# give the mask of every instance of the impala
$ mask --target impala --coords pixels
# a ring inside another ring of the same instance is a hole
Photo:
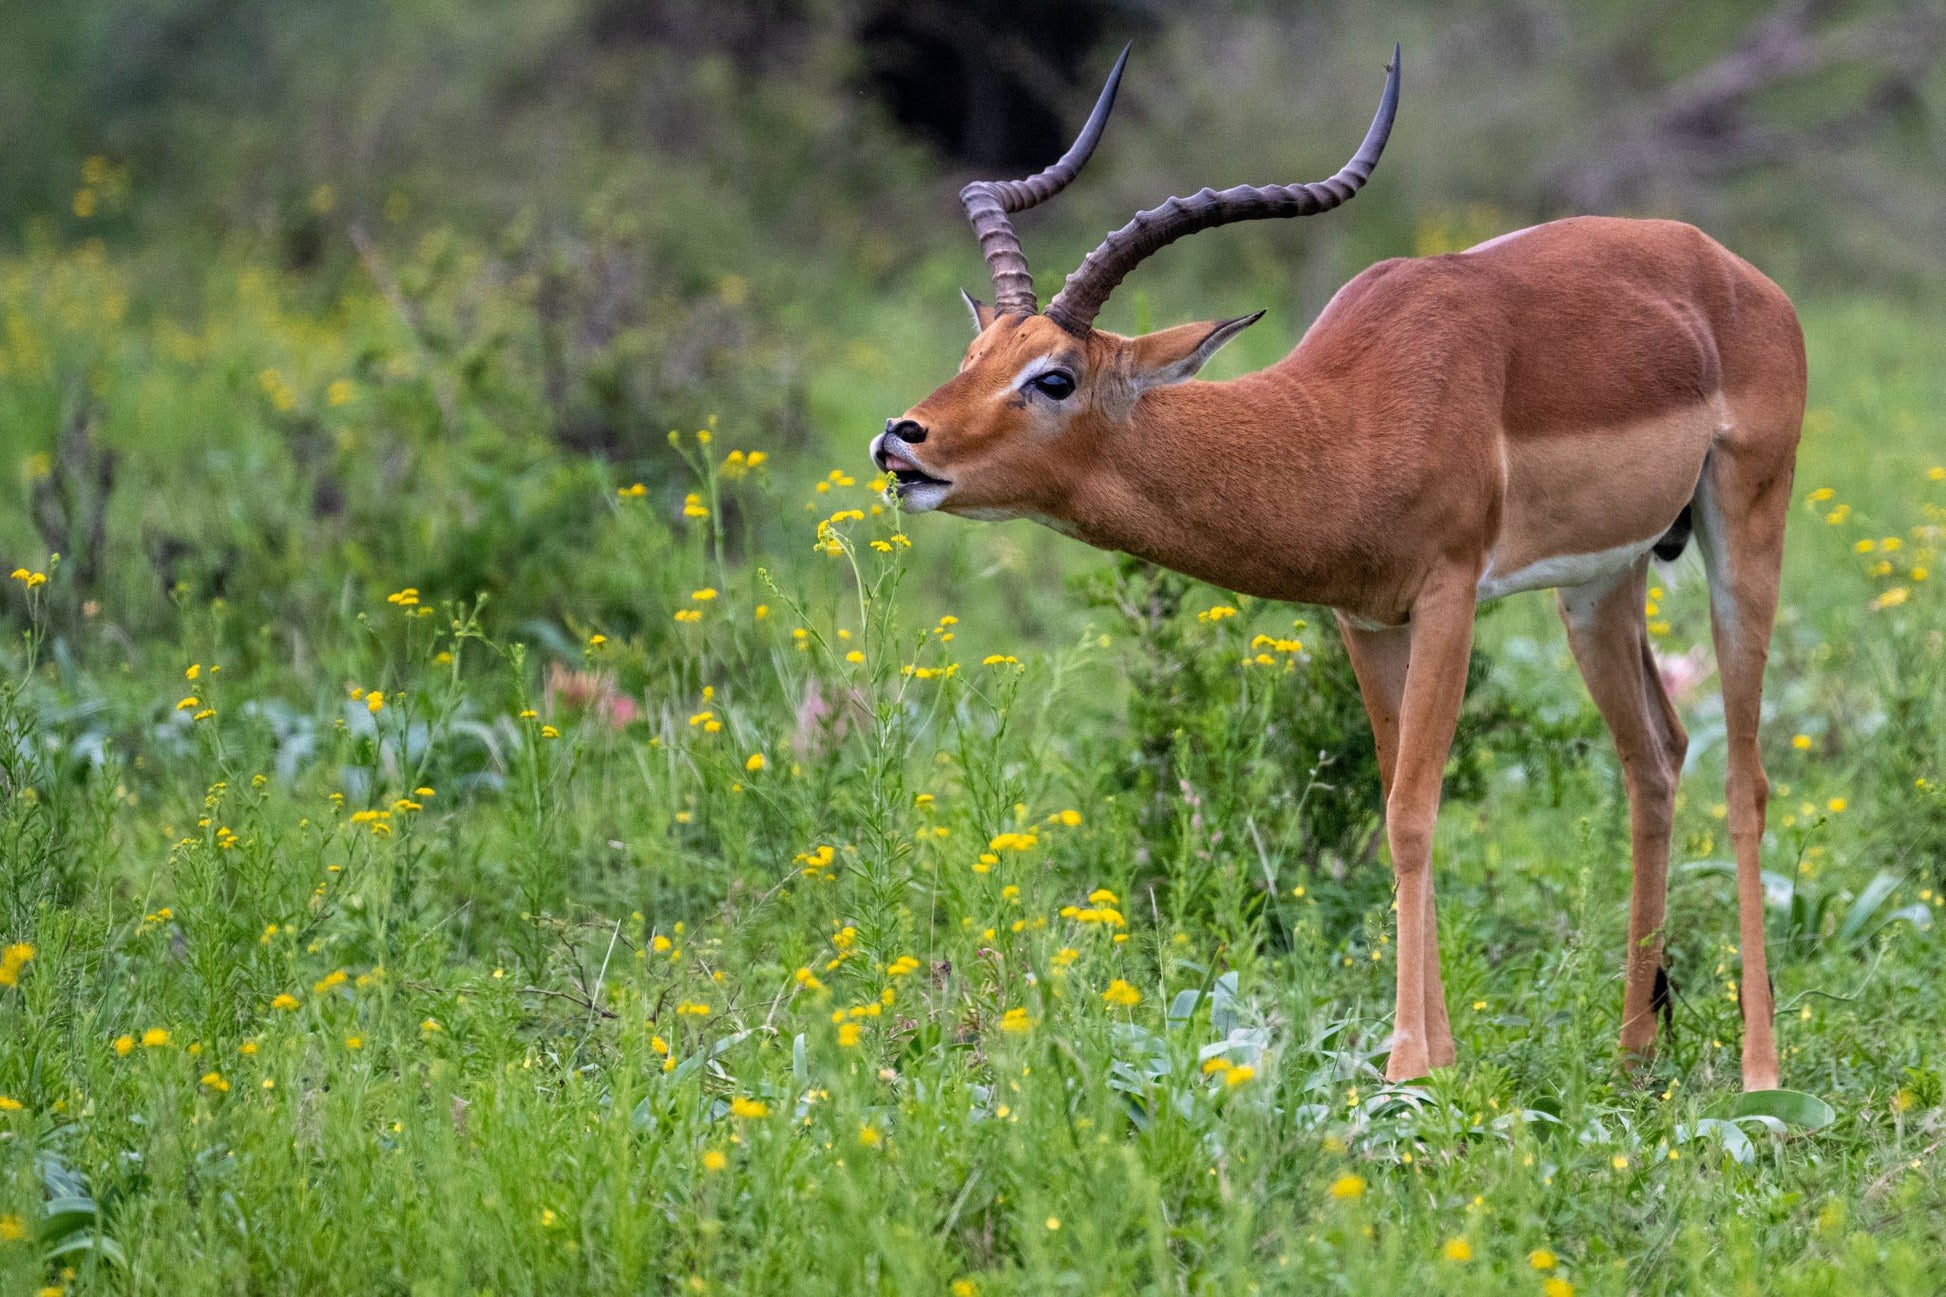
[[[1519,591],[1554,587],[1575,660],[1612,734],[1629,796],[1633,880],[1620,1045],[1631,1061],[1651,1055],[1664,984],[1661,952],[1674,798],[1688,739],[1654,665],[1644,620],[1650,556],[1674,559],[1694,531],[1706,567],[1727,734],[1727,804],[1740,917],[1743,1088],[1778,1084],[1759,859],[1768,788],[1758,746],[1761,694],[1807,377],[1801,333],[1791,302],[1771,280],[1691,225],[1580,216],[1505,234],[1459,254],[1380,262],[1344,285],[1284,361],[1230,382],[1191,381],[1213,353],[1263,313],[1125,338],[1093,327],[1110,291],[1147,256],[1189,233],[1237,221],[1318,214],[1351,199],[1373,172],[1392,127],[1400,90],[1396,47],[1377,113],[1356,155],[1324,182],[1208,190],[1142,212],[1098,244],[1042,312],[1009,215],[1047,200],[1071,182],[1098,142],[1129,55],[1125,48],[1080,135],[1059,162],[1023,181],[973,181],[960,192],[994,283],[991,308],[967,297],[978,330],[954,377],[887,425],[870,450],[902,508],[986,519],[1028,517],[1095,546],[1129,553],[1236,592],[1333,608],[1377,739],[1398,920],[1396,1004],[1387,1078],[1414,1078],[1455,1060],[1436,943],[1431,850],[1443,772],[1462,702],[1477,604]]]

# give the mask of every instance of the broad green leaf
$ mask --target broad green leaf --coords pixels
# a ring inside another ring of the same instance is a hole
[[[1887,872],[1882,872],[1874,877],[1852,904],[1838,930],[1836,938],[1840,946],[1848,946],[1865,935],[1866,926],[1885,899],[1900,885],[1901,877]]]
[[[1805,1130],[1816,1130],[1830,1125],[1838,1119],[1835,1110],[1823,1100],[1807,1093],[1785,1089],[1775,1089],[1748,1092],[1728,1098],[1710,1107],[1708,1116],[1731,1121],[1747,1117],[1768,1117]]]

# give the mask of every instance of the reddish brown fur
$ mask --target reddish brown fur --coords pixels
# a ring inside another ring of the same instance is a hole
[[[1129,552],[1235,591],[1338,609],[1381,743],[1401,916],[1399,1013],[1390,1076],[1414,1076],[1451,1057],[1432,935],[1430,837],[1446,750],[1463,685],[1474,601],[1484,576],[1648,545],[1695,499],[1713,586],[1731,736],[1731,799],[1745,937],[1746,1087],[1775,1085],[1756,864],[1763,798],[1754,734],[1790,477],[1805,395],[1805,358],[1794,309],[1774,283],[1697,230],[1681,223],[1586,217],[1550,223],[1459,254],[1379,263],[1344,286],[1285,360],[1237,380],[1145,386],[1157,373],[1190,364],[1218,324],[1189,325],[1134,340],[1096,331],[1076,339],[1041,315],[986,317],[956,376],[906,414],[926,435],[899,453],[951,485],[940,508],[977,517],[1031,516],[1098,546]],[[1647,554],[1563,596],[1583,671],[1623,671],[1589,681],[1611,724],[1637,806],[1636,888],[1624,1045],[1647,1053],[1654,1021],[1642,1012],[1658,946],[1673,770],[1680,767],[1681,730],[1645,658],[1639,585]],[[1058,404],[1008,388],[1024,364],[1053,351],[1077,377],[1076,393]]]

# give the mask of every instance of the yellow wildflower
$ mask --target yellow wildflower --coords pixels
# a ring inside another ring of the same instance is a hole
[[[1329,1191],[1331,1197],[1340,1200],[1355,1200],[1363,1196],[1368,1184],[1363,1177],[1353,1173],[1346,1173],[1339,1176],[1332,1184]]]

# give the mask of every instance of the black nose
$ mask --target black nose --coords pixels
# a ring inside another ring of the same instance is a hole
[[[915,420],[907,419],[888,419],[886,426],[886,434],[898,437],[907,444],[919,444],[926,440],[928,433],[926,428]]]

